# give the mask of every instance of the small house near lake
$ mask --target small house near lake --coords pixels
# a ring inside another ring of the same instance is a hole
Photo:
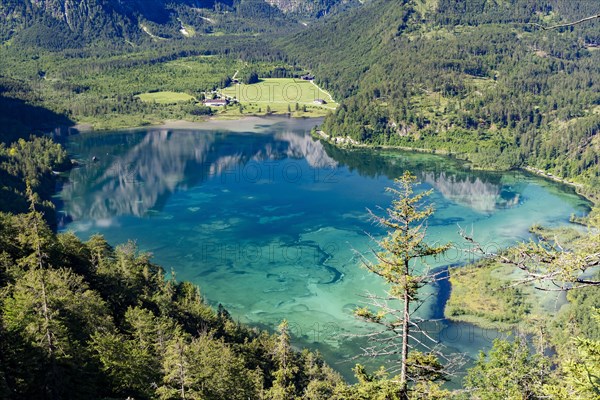
[[[206,99],[208,100],[204,100],[203,103],[205,106],[209,106],[216,107],[224,106],[228,105],[229,101],[226,99]]]

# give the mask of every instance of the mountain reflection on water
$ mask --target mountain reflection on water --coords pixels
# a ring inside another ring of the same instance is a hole
[[[449,161],[439,157],[419,155],[416,159],[405,153],[390,157],[390,151],[381,155],[373,152],[339,150],[314,139],[306,132],[289,131],[274,124],[271,134],[234,133],[225,131],[195,131],[156,129],[134,133],[129,132],[83,135],[72,140],[70,148],[82,161],[82,167],[72,171],[69,182],[63,190],[63,198],[68,199],[64,211],[74,220],[94,220],[99,225],[106,225],[114,216],[129,215],[141,217],[154,210],[159,211],[171,194],[178,190],[185,190],[211,178],[233,179],[259,182],[275,178],[277,160],[290,159],[305,160],[312,169],[330,170],[344,166],[366,176],[383,175],[392,178],[399,176],[405,170],[411,170],[423,182],[432,186],[448,200],[480,212],[490,213],[499,208],[506,208],[519,204],[519,194],[504,187],[494,174],[471,175],[458,168],[454,171],[448,169]],[[231,135],[235,136],[235,145],[232,145]],[[285,172],[293,175],[288,168]]]
[[[502,185],[487,182],[478,177],[460,177],[456,175],[449,175],[444,172],[437,174],[426,172],[422,174],[422,181],[427,183],[434,187],[447,199],[451,201],[471,208],[480,212],[492,212],[498,208],[509,208],[518,205],[520,197],[518,193],[513,192],[503,189]]]
[[[338,165],[325,151],[323,145],[306,134],[295,132],[283,132],[270,136],[252,136],[240,134],[235,147],[228,141],[222,141],[228,133],[220,132],[200,132],[157,130],[150,130],[145,133],[135,134],[137,142],[121,153],[114,153],[114,143],[107,144],[112,148],[106,148],[105,138],[94,135],[79,138],[79,157],[83,158],[85,165],[71,173],[69,184],[63,189],[63,197],[70,199],[66,211],[75,220],[88,218],[100,221],[121,215],[144,216],[149,210],[160,208],[170,194],[177,190],[184,190],[209,178],[223,175],[235,179],[259,180],[267,178],[273,173],[274,164],[267,168],[257,164],[286,158],[305,159],[312,168],[333,168]]]

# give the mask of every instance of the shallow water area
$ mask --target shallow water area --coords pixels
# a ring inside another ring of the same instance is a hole
[[[190,126],[173,125],[107,133],[87,133],[69,137],[66,141],[68,152],[82,164],[70,173],[68,184],[62,189],[61,230],[71,230],[84,239],[101,232],[112,245],[135,239],[141,250],[153,252],[154,260],[168,271],[174,270],[178,280],[189,280],[199,285],[208,302],[221,303],[240,321],[272,329],[286,318],[299,345],[320,349],[328,360],[346,375],[357,360],[337,363],[359,353],[360,340],[348,336],[372,328],[354,318],[351,311],[364,302],[364,291],[382,293],[382,282],[361,267],[357,253],[366,253],[373,244],[366,234],[381,235],[382,231],[371,223],[367,211],[389,206],[392,197],[384,190],[407,169],[414,173],[422,183],[416,190],[434,189],[430,200],[437,210],[429,222],[429,241],[454,242],[456,247],[434,263],[437,268],[467,262],[468,256],[458,233],[459,226],[467,229],[492,251],[528,237],[528,228],[533,224],[555,225],[566,224],[571,214],[584,214],[588,204],[567,187],[519,172],[492,173],[468,170],[457,160],[433,155],[393,151],[341,150],[317,141],[308,132],[320,121],[278,118],[254,118],[238,121],[219,121]],[[451,351],[473,354],[490,343],[496,332],[485,333],[469,325],[438,321],[432,328],[441,342]],[[424,317],[442,315],[443,301],[438,298],[437,288],[431,289],[428,305],[421,310]]]

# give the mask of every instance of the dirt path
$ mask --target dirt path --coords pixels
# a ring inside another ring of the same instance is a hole
[[[327,91],[319,87],[314,81],[314,80],[309,81],[320,91],[324,93],[329,97],[329,101],[335,103],[335,101],[330,93],[330,92]]]
[[[157,36],[151,33],[149,29],[144,25],[141,25],[142,30],[148,35],[152,38],[156,40],[169,40],[166,38],[162,38],[164,37]]]

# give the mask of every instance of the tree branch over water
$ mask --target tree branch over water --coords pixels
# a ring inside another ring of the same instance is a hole
[[[600,236],[597,225],[589,226],[589,232],[566,248],[562,245],[557,237],[550,239],[539,235],[536,241],[523,242],[502,253],[491,253],[486,251],[479,242],[462,228],[458,231],[464,240],[472,246],[471,252],[487,257],[517,268],[525,273],[524,277],[516,280],[507,287],[524,284],[534,284],[536,289],[546,291],[568,291],[591,286],[600,287],[600,280],[594,278],[593,272],[596,267],[600,266]]]

